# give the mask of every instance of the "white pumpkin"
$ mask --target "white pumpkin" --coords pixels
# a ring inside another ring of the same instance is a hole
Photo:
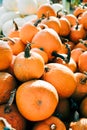
[[[38,6],[38,7],[42,5],[43,4],[48,4],[46,3],[50,4],[50,0],[37,0]]]
[[[17,0],[3,0],[2,2],[2,6],[8,11],[17,11]]]
[[[4,23],[11,19],[13,19],[20,16],[19,13],[20,12],[9,11],[7,12],[5,12],[0,18],[0,30],[1,30]]]
[[[15,29],[15,27],[13,23],[13,22],[12,18],[11,20],[9,20],[3,24],[2,28],[2,32],[4,35],[4,36],[8,37],[8,35],[11,31]],[[25,22],[24,18],[18,17],[19,18],[14,18],[14,20],[18,26],[18,28],[22,27]]]
[[[0,17],[6,12],[7,12],[3,6],[0,6]]]
[[[21,14],[25,15],[36,14],[36,12],[38,8],[37,0],[17,0],[18,10],[20,13]]]
[[[32,15],[28,15],[24,17],[25,21],[25,22],[32,21],[37,19],[37,15],[35,14],[30,14]]]
[[[63,8],[63,5],[58,3],[54,3],[53,2],[52,7],[55,11],[57,14],[57,11],[61,10],[62,12]]]

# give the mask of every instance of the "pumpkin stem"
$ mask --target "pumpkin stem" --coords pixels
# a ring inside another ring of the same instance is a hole
[[[55,17],[60,18],[61,18],[61,15],[59,15],[59,12],[63,11],[61,9],[57,11],[57,16]]]
[[[45,72],[49,72],[50,68],[49,69],[46,65],[45,67]]]
[[[28,43],[25,48],[25,50],[24,57],[27,58],[31,56],[30,52],[31,46],[31,45],[32,44]]]
[[[69,45],[67,44],[65,44],[68,51],[67,55],[66,62],[69,63],[71,55],[71,51]]]
[[[82,84],[85,84],[87,80],[87,77],[83,78],[80,80],[81,85]]]
[[[13,20],[13,23],[15,27],[15,31],[19,30],[17,23]]]
[[[75,29],[78,30],[78,26],[79,24],[80,23],[76,22],[76,25]]]
[[[11,38],[7,37],[4,37],[0,38],[0,40],[7,41],[12,41],[10,42],[14,43],[16,42]]]
[[[50,130],[56,130],[56,125],[54,123],[50,125]]]
[[[12,90],[14,91],[11,91],[10,99],[9,99],[7,104],[6,105],[4,111],[5,113],[9,113],[11,110],[10,106],[11,106],[14,100],[15,95],[16,91],[16,89]]]
[[[79,39],[80,44],[81,43],[86,47],[87,47],[87,43],[82,39]]]
[[[42,17],[36,20],[34,24],[34,26],[38,27],[37,26],[38,24],[42,22],[41,21],[46,17],[43,13],[42,16]]]
[[[55,51],[52,52],[52,56],[58,57],[62,59],[67,63],[69,63],[71,55],[71,51],[69,45],[67,44],[65,44],[67,49],[68,49],[68,52],[67,57],[65,57],[61,54],[59,54]]]

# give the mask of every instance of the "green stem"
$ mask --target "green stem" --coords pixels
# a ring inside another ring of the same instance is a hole
[[[32,44],[28,43],[25,48],[25,50],[24,57],[27,58],[31,56],[30,52],[31,46],[31,45]]]

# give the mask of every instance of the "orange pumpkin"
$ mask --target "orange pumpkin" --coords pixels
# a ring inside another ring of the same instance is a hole
[[[70,32],[69,37],[72,42],[77,43],[79,42],[79,39],[85,39],[86,37],[86,32],[82,24],[78,24],[77,22],[77,24],[71,27],[71,31]]]
[[[87,51],[83,52],[79,57],[78,63],[78,67],[79,71],[83,72],[87,72]]]
[[[59,36],[56,32],[57,31],[52,30],[54,29],[48,28],[46,28],[42,30],[37,33],[33,38],[31,44],[31,48],[37,48],[35,47],[39,48],[43,48],[43,50],[47,53],[48,57],[48,60],[52,60],[53,57],[52,54],[53,51],[57,51],[57,53],[60,49],[62,45],[62,44],[61,40]]]
[[[31,41],[34,36],[39,30],[36,26],[33,26],[35,25],[31,22],[28,22],[26,23],[21,27],[19,35],[20,39],[25,43],[23,44],[27,44],[28,42],[32,42]]]
[[[21,84],[18,88],[16,92],[16,102],[18,109],[23,116],[27,119],[31,121],[40,121],[46,119],[51,116],[54,112],[58,103],[59,99],[59,97],[56,90],[54,86],[47,82],[42,80],[38,80],[39,79],[35,80],[31,80]]]
[[[87,82],[86,84],[87,79],[87,75],[83,73],[79,72],[75,72],[77,73],[74,73],[75,79],[76,77],[76,81],[77,83],[76,88],[72,96],[75,100],[80,101],[87,95]]]
[[[10,107],[6,108],[6,105],[8,104],[2,104],[4,105],[0,105],[0,117],[1,117],[7,120],[8,123],[16,130],[25,130],[26,128],[26,122],[25,118],[23,118],[21,114],[19,112],[15,104],[12,104]]]
[[[49,63],[45,65],[45,71],[42,77],[42,79],[50,83],[56,88],[58,93],[60,97],[65,98],[70,97],[72,95],[76,88],[76,80],[72,71],[67,67],[61,64],[57,63]]]
[[[13,71],[14,69],[14,74],[18,80],[23,82],[27,81],[31,79],[40,78],[42,75],[44,71],[44,61],[41,55],[36,53],[37,52],[30,51],[30,44],[27,44],[24,52],[19,53],[16,57],[14,62]]]
[[[63,121],[61,121],[58,117],[54,116],[52,116],[48,118],[43,121],[36,123],[34,127],[33,126],[33,130],[66,130],[66,127]]]
[[[52,4],[42,4],[38,9],[36,13],[39,19],[40,18],[43,16],[43,15],[47,17],[47,16],[49,12],[49,16],[56,16],[56,14],[54,10],[51,5]]]
[[[12,60],[12,55],[13,55],[12,51],[10,47],[7,43],[8,42],[6,42],[2,40],[0,40],[0,70],[3,70],[8,68]]]
[[[10,97],[10,94],[13,89],[16,88],[17,84],[15,79],[12,75],[7,72],[0,72],[0,104],[6,103]]]

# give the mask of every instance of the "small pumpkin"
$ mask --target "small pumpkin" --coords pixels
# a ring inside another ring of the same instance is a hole
[[[30,44],[27,44],[25,48],[25,51],[21,52],[17,55],[15,59],[13,68],[14,72],[15,75],[18,80],[23,82],[27,81],[31,79],[40,78],[42,75],[44,71],[44,61],[41,55],[33,51],[30,51]]]

